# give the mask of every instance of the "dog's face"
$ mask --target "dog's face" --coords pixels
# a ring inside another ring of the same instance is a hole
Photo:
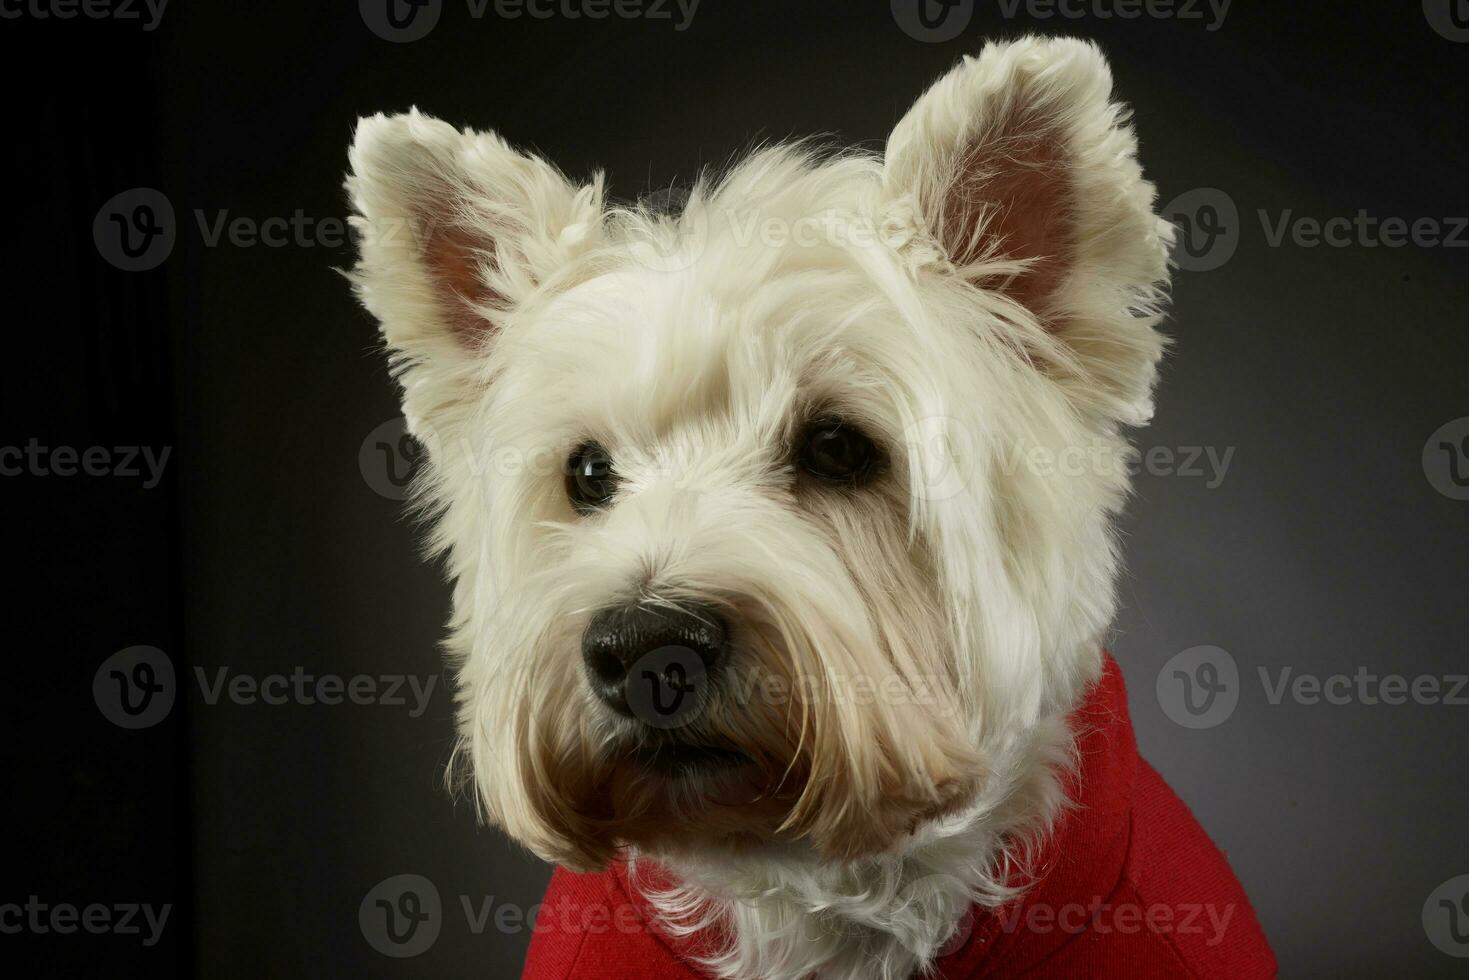
[[[599,180],[582,188],[491,135],[461,132],[415,113],[360,123],[349,182],[363,243],[355,284],[381,324],[403,381],[405,413],[430,454],[422,492],[457,585],[451,650],[460,664],[461,751],[489,817],[546,858],[577,867],[601,865],[627,844],[657,849],[806,847],[834,860],[883,851],[923,821],[967,806],[988,783],[1016,778],[999,761],[1028,728],[1067,708],[1096,667],[1096,645],[1112,611],[1110,518],[1126,486],[1118,426],[1146,419],[1160,341],[1153,327],[1167,249],[1103,60],[1081,42],[1018,41],[965,61],[924,96],[894,131],[884,158],[818,156],[793,147],[760,152],[671,212],[605,206]]]

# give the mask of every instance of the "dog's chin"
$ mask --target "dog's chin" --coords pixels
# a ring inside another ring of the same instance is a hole
[[[941,804],[889,798],[863,807],[849,806],[838,810],[839,819],[797,821],[801,800],[811,777],[799,762],[779,764],[758,754],[723,745],[671,740],[626,746],[579,782],[569,802],[579,819],[564,827],[566,849],[549,858],[581,872],[599,870],[634,851],[659,857],[731,855],[743,859],[764,854],[805,855],[822,862],[847,862],[884,853],[912,834],[920,823],[952,811],[960,802],[960,795],[949,793]]]
[[[611,765],[610,791],[613,798],[631,804],[632,812],[652,812],[674,820],[708,820],[709,814],[737,810],[769,795],[768,774],[748,750],[726,744],[684,739],[643,739],[620,749]]]
[[[600,774],[593,776],[585,788],[587,798],[581,801],[589,810],[601,809],[599,822],[606,836],[615,839],[622,848],[630,847],[644,851],[691,850],[700,851],[727,846],[747,847],[754,843],[778,841],[793,798],[792,786],[779,787],[780,766],[772,782],[772,763],[753,750],[685,738],[646,738],[630,741],[604,756]]]
[[[688,782],[709,778],[748,766],[753,762],[745,752],[720,746],[664,741],[639,746],[628,752],[626,764],[637,767],[655,778]]]
[[[731,717],[712,710],[673,729],[661,729],[611,710],[591,715],[595,725],[579,739],[541,742],[548,752],[537,767],[540,779],[523,785],[536,805],[545,843],[558,842],[556,861],[584,869],[600,867],[630,852],[655,855],[776,852],[826,862],[850,862],[893,850],[926,821],[953,811],[971,794],[982,765],[963,751],[929,752],[924,767],[892,750],[882,759],[889,765],[861,767],[872,759],[856,758],[765,718]],[[876,735],[854,743],[890,747],[888,739]]]

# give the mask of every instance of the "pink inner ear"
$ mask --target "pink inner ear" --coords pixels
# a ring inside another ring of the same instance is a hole
[[[447,325],[458,341],[468,347],[474,348],[483,340],[491,325],[474,306],[495,300],[495,295],[484,282],[479,271],[480,256],[487,244],[478,240],[462,227],[430,219],[422,224],[425,229],[422,257],[434,286],[434,291]]]
[[[976,139],[958,161],[955,179],[945,193],[943,216],[943,242],[952,260],[961,265],[991,256],[1033,260],[1025,272],[996,287],[1050,324],[1050,303],[1072,266],[1074,245],[1071,235],[1070,175],[1057,139],[1047,134],[1016,136],[1007,134],[1027,131],[1028,125],[1011,123]]]

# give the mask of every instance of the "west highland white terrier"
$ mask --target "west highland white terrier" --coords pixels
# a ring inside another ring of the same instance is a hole
[[[1219,852],[1135,748],[1119,671],[1102,646],[1114,613],[1119,551],[1113,524],[1129,488],[1127,429],[1150,419],[1171,239],[1102,54],[1085,41],[1032,38],[988,46],[941,78],[896,125],[881,156],[794,144],[763,148],[669,206],[609,202],[600,174],[581,184],[491,133],[460,130],[416,112],[361,119],[349,157],[361,261],[350,275],[362,302],[380,322],[410,428],[427,450],[417,492],[454,584],[448,652],[457,671],[459,741],[453,769],[489,821],[559,868],[536,923],[527,977],[905,978],[911,976],[1272,976],[1275,964],[1248,902]]]

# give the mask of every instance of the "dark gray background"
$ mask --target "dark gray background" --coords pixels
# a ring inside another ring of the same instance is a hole
[[[19,206],[0,277],[8,319],[1,444],[173,446],[164,482],[148,491],[129,478],[4,477],[7,552],[20,589],[5,613],[11,683],[2,687],[11,852],[0,901],[173,903],[176,909],[157,947],[123,936],[0,935],[0,955],[75,974],[228,976],[516,976],[529,933],[470,929],[460,903],[531,906],[550,872],[449,801],[440,780],[451,743],[451,705],[442,680],[422,718],[396,706],[207,704],[192,672],[434,675],[448,592],[401,509],[358,466],[362,443],[397,411],[372,324],[332,269],[351,260],[341,242],[208,247],[194,216],[342,218],[344,153],[357,115],[411,106],[539,148],[574,176],[604,166],[622,198],[682,182],[760,139],[819,133],[875,147],[923,87],[984,39],[1035,30],[1097,37],[1111,56],[1120,94],[1135,107],[1144,164],[1165,202],[1197,187],[1223,190],[1240,212],[1235,255],[1213,271],[1179,272],[1157,419],[1139,445],[1235,451],[1222,484],[1180,474],[1142,476],[1125,522],[1128,569],[1113,647],[1127,674],[1140,745],[1229,855],[1289,976],[1463,975],[1465,965],[1431,946],[1419,918],[1430,892],[1469,867],[1468,706],[1270,703],[1256,672],[1440,675],[1466,672],[1468,505],[1436,492],[1420,459],[1430,433],[1469,412],[1466,247],[1270,247],[1256,212],[1442,219],[1469,214],[1465,180],[1469,45],[1441,37],[1418,6],[1235,2],[1219,30],[1179,19],[1009,19],[982,0],[956,39],[930,44],[903,33],[886,3],[701,3],[687,31],[666,20],[475,19],[451,1],[428,38],[394,45],[368,31],[354,4],[195,5],[176,0],[151,33],[130,22],[22,18],[0,22],[11,112],[5,190]],[[137,733],[113,727],[91,701],[92,674],[112,652],[141,642],[167,651],[183,688],[167,720]],[[417,959],[391,960],[372,950],[358,926],[358,903],[379,880],[405,872],[433,880],[446,907],[439,940]],[[101,203],[136,185],[161,189],[176,210],[176,248],[156,270],[124,273],[102,261],[90,232]],[[1241,671],[1238,708],[1215,728],[1186,730],[1163,714],[1154,681],[1173,655],[1203,643],[1227,649]]]

